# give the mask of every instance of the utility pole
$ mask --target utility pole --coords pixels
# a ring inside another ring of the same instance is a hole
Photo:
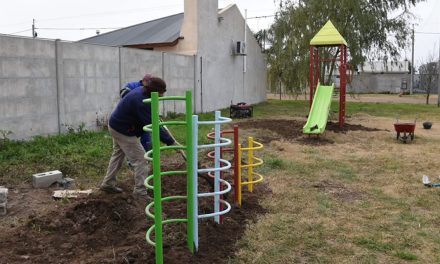
[[[35,26],[35,19],[33,19],[32,26],[32,38],[35,38],[36,37]]]
[[[438,91],[438,99],[437,106],[440,107],[440,40],[439,42],[439,55],[437,68],[438,72],[437,79],[438,83],[437,87]]]
[[[411,70],[410,83],[411,81],[410,88],[410,92],[411,96],[413,94],[414,78],[415,65],[414,64],[414,48],[415,38],[414,33],[415,35],[414,29],[414,25],[413,23],[412,34],[412,42],[411,59]]]
[[[243,97],[241,98],[245,98],[246,83],[247,61],[247,54],[245,54],[244,53],[243,60]],[[246,44],[247,46],[246,40],[247,42],[247,9],[245,9],[244,29],[244,37],[245,53],[246,53],[247,49]]]

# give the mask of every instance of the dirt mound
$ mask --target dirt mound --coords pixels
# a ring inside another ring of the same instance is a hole
[[[366,127],[359,124],[354,124],[344,123],[343,128],[339,127],[339,123],[337,122],[328,122],[326,128],[327,130],[332,131],[336,133],[345,133],[349,131],[365,131],[369,132],[380,131],[389,131],[387,130],[380,129],[374,128]]]
[[[154,248],[145,242],[145,232],[154,222],[145,215],[145,207],[147,202],[135,199],[131,194],[132,182],[126,182],[121,185],[125,192],[121,194],[106,194],[99,191],[84,199],[65,203],[61,199],[58,208],[40,216],[31,215],[25,225],[8,230],[0,235],[0,263],[155,263]],[[170,224],[164,225],[164,253],[165,263],[227,263],[229,258],[234,257],[235,243],[243,234],[247,221],[254,221],[258,215],[265,212],[258,202],[258,198],[263,196],[270,191],[264,185],[256,186],[254,193],[243,193],[243,204],[241,208],[233,208],[224,218],[223,224],[219,225],[214,223],[212,219],[199,221],[199,252],[193,256],[186,247],[186,224]],[[164,196],[185,194],[186,182],[184,175],[171,175],[163,177],[162,185]],[[164,203],[163,211],[166,218],[178,218],[185,217],[186,211],[186,201]],[[199,199],[200,213],[207,212],[212,212],[213,204],[212,199]],[[199,180],[200,192],[209,191],[210,187],[207,181]],[[232,203],[230,194],[228,200]]]
[[[282,139],[289,141],[297,141],[304,144],[317,145],[333,144],[333,141],[324,137],[308,136],[303,134],[303,127],[305,123],[297,120],[267,119],[254,119],[245,121],[239,123],[239,128],[248,129],[252,128],[257,129],[265,129],[273,132],[281,136]],[[345,123],[341,129],[338,122],[327,122],[326,130],[338,133],[345,133],[348,131],[382,131],[381,129],[371,128],[360,125]],[[280,138],[268,135],[260,138],[263,143],[268,143],[273,140],[279,140]]]

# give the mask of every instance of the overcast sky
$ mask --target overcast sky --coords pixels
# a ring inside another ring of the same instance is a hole
[[[116,29],[140,23],[165,16],[183,12],[183,0],[128,0],[124,1],[116,0],[97,1],[89,0],[60,0],[56,1],[50,0],[15,0],[11,1],[2,1],[0,21],[0,33],[27,36],[31,36],[32,19],[35,19],[36,33],[42,38],[69,40],[74,41],[96,35],[96,27],[103,33]],[[431,54],[438,59],[440,35],[440,0],[430,0],[420,4],[412,11],[419,17],[415,22],[415,61],[416,65],[423,61],[427,61],[427,57]],[[260,18],[253,17],[273,16],[277,9],[274,0],[219,0],[219,8],[224,7],[232,3],[236,3],[243,15],[247,9],[248,24],[254,32],[267,27],[272,23],[274,17]],[[402,55],[411,60],[410,46]]]

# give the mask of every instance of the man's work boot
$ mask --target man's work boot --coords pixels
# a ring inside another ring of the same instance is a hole
[[[100,187],[100,191],[101,190],[107,193],[121,193],[124,191],[120,188],[115,186],[107,185],[101,185]]]

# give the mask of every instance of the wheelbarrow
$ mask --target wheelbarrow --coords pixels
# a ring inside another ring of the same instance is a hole
[[[396,139],[399,140],[399,139],[405,143],[407,143],[409,139],[410,140],[412,141],[414,138],[414,133],[416,125],[416,121],[415,119],[413,123],[407,122],[399,122],[398,119],[396,123],[394,123],[394,127],[396,132]]]

